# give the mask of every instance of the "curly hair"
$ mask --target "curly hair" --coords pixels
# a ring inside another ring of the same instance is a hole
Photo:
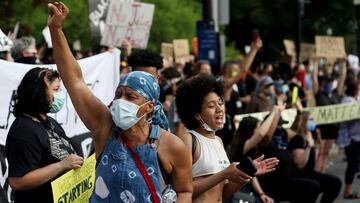
[[[163,68],[163,58],[158,53],[147,50],[138,50],[134,52],[128,57],[128,63],[133,69],[133,70],[137,68],[138,67],[156,67],[157,71],[158,70]]]
[[[186,127],[191,130],[198,128],[200,124],[198,120],[195,119],[195,115],[201,112],[201,107],[205,97],[212,92],[216,93],[218,96],[223,97],[224,93],[224,84],[223,80],[217,78],[211,75],[207,74],[201,74],[184,81],[183,83],[178,89],[176,95],[176,105],[179,116]]]
[[[27,72],[20,83],[17,89],[15,96],[13,99],[14,106],[13,113],[16,117],[25,113],[32,116],[37,117],[42,113],[48,113],[50,109],[50,103],[47,92],[48,88],[45,82],[45,76],[52,83],[56,78],[60,78],[58,72],[50,69],[45,68],[35,67]]]

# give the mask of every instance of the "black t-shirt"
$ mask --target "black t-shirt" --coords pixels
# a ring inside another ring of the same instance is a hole
[[[277,167],[276,165],[276,170],[272,172],[258,177],[259,180],[262,186],[263,185],[267,188],[276,187],[277,185],[284,184],[291,176],[292,162],[292,158],[290,152],[285,148],[279,148],[278,145],[274,139],[270,142],[270,144],[266,146],[259,145],[259,152],[265,155],[265,158],[275,157],[279,159],[279,163]]]
[[[305,139],[301,136],[299,135],[294,136],[289,142],[288,149],[291,153],[296,149],[306,149],[307,145],[307,143]],[[295,168],[294,171],[299,173],[310,172],[314,171],[315,163],[315,150],[316,149],[312,148],[311,149],[308,161],[304,168],[302,169]]]
[[[325,92],[321,91],[320,91],[315,95],[316,103],[317,106],[323,106],[328,105],[339,104],[340,102],[340,97],[337,92],[335,89],[331,95],[327,95]],[[338,134],[339,126],[338,124],[323,124],[325,125],[320,125],[318,126],[321,132],[321,135],[323,139],[336,139]]]
[[[42,123],[33,120],[29,117],[23,116],[18,116],[12,124],[7,137],[6,144],[6,154],[9,165],[9,177],[21,177],[36,169],[44,167],[57,162],[63,159],[70,154],[77,154],[71,143],[70,139],[66,137],[65,133],[61,126],[52,118],[48,117],[46,121]],[[42,203],[53,202],[53,199],[50,181],[33,189],[21,191],[14,191],[14,199],[15,203],[29,202],[34,203]]]

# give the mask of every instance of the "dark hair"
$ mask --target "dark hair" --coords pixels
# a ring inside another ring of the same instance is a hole
[[[229,152],[229,156],[232,161],[239,161],[239,157],[244,156],[243,151],[239,151],[239,150],[243,150],[244,145],[246,141],[252,137],[257,126],[259,122],[258,118],[253,117],[249,116],[244,118],[243,118],[240,122],[237,130],[231,142]]]
[[[345,94],[352,97],[356,97],[357,93],[359,90],[359,82],[357,81],[351,81],[353,82],[349,82],[346,86]]]
[[[157,71],[158,70],[163,68],[163,58],[158,53],[147,50],[138,50],[134,52],[128,57],[128,63],[133,69],[133,70],[139,67],[156,67]]]
[[[189,79],[183,82],[181,86],[178,89],[176,95],[176,105],[178,114],[182,121],[188,129],[193,130],[199,127],[199,121],[195,119],[195,115],[201,112],[201,107],[205,97],[212,92],[216,93],[218,96],[223,97],[224,91],[224,82],[220,79],[213,76],[209,74],[200,74]]]
[[[50,109],[50,104],[47,93],[47,85],[45,82],[45,77],[50,81],[48,82],[53,82],[57,78],[59,78],[58,72],[56,71],[45,68],[36,67],[28,71],[23,78],[19,85],[15,95],[13,99],[14,105],[13,114],[17,117],[22,114],[28,114],[35,117],[39,117],[40,113],[48,113]]]

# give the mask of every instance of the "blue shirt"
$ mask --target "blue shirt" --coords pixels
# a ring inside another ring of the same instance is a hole
[[[96,169],[95,186],[90,202],[93,203],[105,202],[112,203],[129,203],[140,202],[138,203],[152,202],[152,197],[144,178],[140,172],[136,164],[130,151],[125,144],[121,143],[118,139],[111,137],[107,142],[104,150]],[[160,200],[161,199],[160,180],[160,171],[158,165],[157,153],[155,144],[150,142],[149,144],[133,146],[135,150],[145,167],[149,176],[150,176]],[[149,141],[159,139],[160,129],[158,125],[153,125],[150,134]]]
[[[346,147],[351,144],[351,141],[359,142],[360,140],[360,119],[356,119],[356,120],[347,121],[340,123],[339,136],[338,134],[337,143],[341,149],[342,148]],[[353,103],[357,102],[354,97],[346,96],[342,98],[341,103]]]

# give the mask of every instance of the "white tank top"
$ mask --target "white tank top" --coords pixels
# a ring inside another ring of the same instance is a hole
[[[208,138],[196,132],[197,131],[190,130],[189,132],[195,136],[197,140],[197,146],[201,148],[199,159],[192,165],[192,171],[193,177],[198,177],[208,175],[215,174],[223,170],[228,167],[230,163],[223,146],[221,142],[218,138]]]

